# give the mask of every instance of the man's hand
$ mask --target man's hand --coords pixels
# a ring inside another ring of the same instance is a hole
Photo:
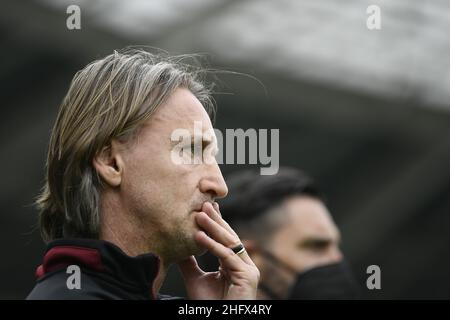
[[[237,246],[241,243],[239,238],[229,225],[222,218],[219,209],[218,204],[205,203],[202,208],[202,212],[198,213],[195,218],[197,223],[205,231],[200,231],[194,236],[199,245],[203,246],[219,259],[220,265],[219,271],[215,272],[204,272],[198,265],[196,259],[192,256],[178,264],[183,276],[189,299],[255,299],[260,275],[259,271],[246,252],[236,254],[230,249]]]

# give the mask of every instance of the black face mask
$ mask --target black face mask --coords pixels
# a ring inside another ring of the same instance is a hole
[[[342,260],[342,262],[314,268],[299,274],[289,294],[288,299],[316,299],[325,300],[348,299],[357,299],[359,296],[359,288],[346,262]]]
[[[297,274],[296,279],[291,288],[286,299],[321,300],[356,299],[360,297],[360,292],[359,287],[356,282],[348,265],[344,260],[335,264],[331,264],[313,268],[301,273]],[[274,262],[291,272],[296,272],[266,251],[264,255]],[[263,284],[259,287],[273,298],[280,299],[268,287]]]

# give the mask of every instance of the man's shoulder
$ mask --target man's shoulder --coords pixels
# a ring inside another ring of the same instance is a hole
[[[29,300],[116,300],[127,299],[136,300],[143,299],[143,296],[137,292],[133,294],[132,290],[121,290],[116,284],[112,284],[110,279],[105,279],[96,274],[83,272],[79,288],[74,288],[70,289],[70,274],[67,274],[65,268],[51,273],[38,280],[35,286],[26,299]],[[173,296],[164,294],[157,294],[157,300],[177,300],[186,298]]]
[[[72,287],[69,282],[70,275],[66,273],[64,269],[53,272],[38,280],[35,286],[26,299],[29,300],[89,300],[118,299],[118,297],[105,290],[99,285],[98,281],[91,276],[84,273],[79,287]]]

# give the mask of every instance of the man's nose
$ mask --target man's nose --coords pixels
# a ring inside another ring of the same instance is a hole
[[[339,247],[337,246],[332,246],[330,249],[328,257],[329,257],[331,263],[337,263],[343,260],[343,255]]]
[[[221,198],[225,197],[228,193],[228,188],[223,177],[219,167],[216,162],[215,164],[205,165],[205,174],[200,181],[200,191],[203,193],[208,193],[214,198]]]

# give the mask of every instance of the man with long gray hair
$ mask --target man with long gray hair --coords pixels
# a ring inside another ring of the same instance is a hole
[[[45,186],[37,201],[40,212],[40,228],[43,238],[48,244],[42,265],[36,270],[37,284],[27,299],[162,299],[159,291],[170,265],[178,264],[183,276],[189,299],[255,299],[259,272],[230,226],[222,219],[216,199],[225,197],[228,191],[216,160],[175,163],[170,159],[174,143],[170,134],[180,128],[193,132],[194,122],[200,122],[205,131],[211,131],[214,112],[211,90],[204,84],[203,69],[182,62],[185,57],[170,57],[164,54],[153,54],[141,49],[126,49],[91,63],[76,74],[62,103],[50,138]],[[207,250],[219,258],[221,268],[216,272],[203,272],[194,258]],[[191,150],[194,143],[217,150],[215,137],[194,134],[185,149]],[[190,153],[186,157],[197,157],[198,153]]]

